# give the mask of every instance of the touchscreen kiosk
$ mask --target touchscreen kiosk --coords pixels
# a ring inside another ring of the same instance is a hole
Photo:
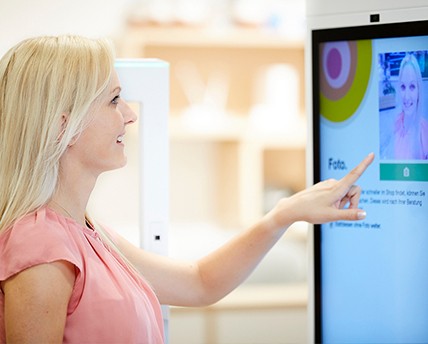
[[[314,182],[331,178],[340,179],[372,151],[376,154],[375,160],[358,182],[362,189],[360,205],[368,214],[363,221],[338,221],[314,227],[314,300],[315,343],[428,343],[428,72],[428,20],[408,23],[368,24],[361,26],[315,30],[311,31],[313,164]]]

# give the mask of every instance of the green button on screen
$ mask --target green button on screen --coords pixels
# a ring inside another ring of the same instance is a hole
[[[381,163],[380,166],[380,180],[407,181],[428,181],[428,163],[417,163],[419,164],[411,163],[408,164],[404,163]]]

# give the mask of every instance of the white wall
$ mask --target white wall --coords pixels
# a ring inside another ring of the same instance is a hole
[[[34,36],[50,34],[51,35],[64,34],[66,33],[83,35],[91,37],[110,36],[116,36],[124,26],[126,16],[129,12],[132,5],[139,0],[0,0],[0,57],[12,46],[23,39]]]

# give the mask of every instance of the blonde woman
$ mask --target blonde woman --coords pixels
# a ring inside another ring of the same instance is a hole
[[[0,61],[0,342],[75,343],[160,343],[164,342],[160,304],[188,306],[206,305],[217,301],[240,284],[294,221],[325,222],[343,219],[356,220],[364,218],[366,214],[358,208],[360,189],[354,184],[374,158],[372,153],[342,180],[323,182],[278,203],[276,207],[256,224],[219,249],[194,262],[178,262],[146,252],[132,245],[115,232],[96,226],[86,215],[86,205],[97,178],[102,172],[122,167],[126,162],[122,140],[128,126],[137,120],[136,116],[120,96],[121,85],[114,70],[112,48],[103,40],[94,40],[73,36],[30,38],[13,47]],[[350,208],[343,209],[347,202]]]
[[[428,121],[422,117],[421,113],[423,97],[422,76],[418,62],[414,54],[410,54],[405,55],[401,62],[398,80],[398,93],[401,99],[401,107],[400,112],[395,120],[394,127],[394,159],[428,159]]]

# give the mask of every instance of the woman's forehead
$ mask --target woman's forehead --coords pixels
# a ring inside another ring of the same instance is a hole
[[[118,75],[116,70],[113,70],[111,78],[109,84],[109,93],[112,93],[115,92],[118,88],[120,92],[121,87]]]
[[[407,64],[403,66],[402,75],[402,77],[416,77],[416,71],[413,65],[409,64]]]

